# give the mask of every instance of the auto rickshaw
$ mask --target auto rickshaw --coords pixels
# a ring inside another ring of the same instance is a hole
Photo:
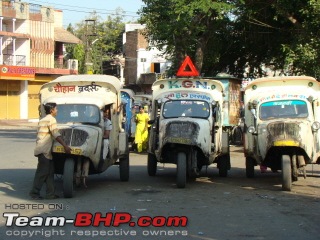
[[[297,181],[300,172],[306,177],[305,165],[310,164],[319,163],[320,147],[319,123],[320,117],[319,83],[314,78],[305,76],[288,76],[284,77],[261,78],[253,81],[246,87],[244,96],[245,102],[245,113],[244,154],[246,158],[246,177],[253,178],[255,174],[254,169],[256,165],[268,167],[274,172],[281,170],[282,174],[282,189],[286,191],[291,191],[293,181]]]
[[[44,84],[40,90],[40,96],[41,106],[40,111],[41,117],[46,116],[42,105],[49,102],[54,102],[57,104],[58,114],[56,118],[58,127],[64,142],[68,144],[72,150],[71,155],[64,153],[64,149],[58,142],[54,142],[53,151],[53,159],[55,166],[55,173],[63,175],[63,193],[66,198],[71,198],[74,194],[74,184],[82,172],[88,172],[89,175],[102,173],[112,165],[119,165],[120,173],[120,179],[127,182],[129,178],[129,159],[128,138],[126,133],[122,126],[123,113],[121,107],[120,80],[113,76],[103,75],[71,75],[67,76],[62,76],[48,83]],[[112,126],[110,137],[109,153],[106,158],[103,158],[103,147],[104,124],[103,111],[106,107],[110,109]]]

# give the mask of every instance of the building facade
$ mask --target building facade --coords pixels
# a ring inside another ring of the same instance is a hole
[[[50,7],[26,3],[23,1],[0,1],[0,119],[33,119],[39,117],[38,109],[39,103],[39,90],[44,83],[53,80],[59,76],[78,73],[76,60],[65,62],[63,49],[65,43],[79,44],[81,41],[62,27],[63,13]]]
[[[145,38],[142,33],[145,26],[140,24],[126,24],[123,42],[125,58],[124,77],[126,86],[132,89],[137,93],[149,94],[152,92],[151,87],[152,83],[158,78],[162,77],[166,72],[167,69],[171,66],[171,62],[167,60],[161,51],[156,48],[151,46]]]

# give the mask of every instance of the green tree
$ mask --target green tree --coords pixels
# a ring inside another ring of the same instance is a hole
[[[232,37],[233,41],[238,43],[234,47],[239,50],[237,59],[234,54],[232,59],[236,59],[239,69],[243,68],[247,65],[251,66],[250,74],[253,76],[263,76],[265,73],[261,70],[261,65],[265,64],[272,67],[276,70],[284,72],[285,74],[296,75],[304,74],[314,76],[319,76],[319,29],[318,27],[320,23],[319,14],[319,4],[313,0],[276,0],[264,1],[246,0],[238,2]]]
[[[199,0],[142,0],[146,4],[140,11],[141,17],[140,22],[146,25],[145,35],[150,42],[172,56],[174,62],[173,73],[186,55],[191,56],[199,70],[207,75],[213,75],[222,71],[242,78],[247,71],[249,76],[258,77],[266,74],[262,66],[266,66],[277,72],[281,71],[285,74],[295,75],[304,74],[318,77],[320,73],[319,63],[320,59],[319,52],[320,42],[319,38],[320,12],[320,5],[317,0],[232,0],[217,1]]]
[[[122,35],[125,28],[125,24],[123,21],[123,11],[118,8],[116,14],[108,16],[104,22],[95,12],[89,15],[86,19],[81,22],[76,24],[74,28],[69,24],[68,30],[82,40],[82,44],[72,45],[68,45],[67,49],[68,57],[78,59],[79,63],[79,73],[87,73],[87,69],[86,62],[92,63],[92,66],[89,66],[95,74],[99,74],[103,72],[102,63],[104,61],[112,60],[115,55],[122,53]]]
[[[73,59],[77,59],[78,61],[78,69],[79,73],[84,73],[85,71],[84,60],[85,62],[85,51],[83,42],[78,44],[66,44],[66,53],[67,53],[65,58],[67,58],[64,60]],[[67,28],[68,31],[75,35],[76,35],[74,29],[70,23]]]
[[[146,25],[145,35],[152,44],[160,49],[164,49],[165,53],[173,56],[174,69],[182,62],[187,54],[193,59],[197,69],[201,72],[209,41],[214,41],[218,32],[223,29],[229,20],[228,14],[234,6],[231,1],[185,0],[143,0],[145,6],[140,11],[141,17],[139,22]]]

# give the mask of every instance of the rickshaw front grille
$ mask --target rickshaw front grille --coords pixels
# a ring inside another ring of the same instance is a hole
[[[60,133],[62,138],[68,145],[73,146],[82,146],[85,142],[88,136],[88,133],[85,131],[77,129],[73,129],[69,128],[67,129],[60,129]]]
[[[286,139],[291,138],[295,139],[299,138],[300,134],[300,127],[298,123],[291,123],[279,122],[275,122],[277,123],[272,123],[268,124],[268,131],[271,137],[272,136],[273,138]]]
[[[197,125],[193,123],[189,122],[173,122],[167,125],[166,135],[171,137],[182,138],[196,138],[198,134],[197,127]]]

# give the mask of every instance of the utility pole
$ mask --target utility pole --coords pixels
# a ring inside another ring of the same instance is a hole
[[[85,59],[86,73],[89,74],[93,74],[93,70],[92,53],[92,47],[93,41],[92,43],[92,38],[97,36],[96,31],[96,20],[91,19],[87,19],[86,21],[85,19],[85,25],[86,29],[85,36]]]

